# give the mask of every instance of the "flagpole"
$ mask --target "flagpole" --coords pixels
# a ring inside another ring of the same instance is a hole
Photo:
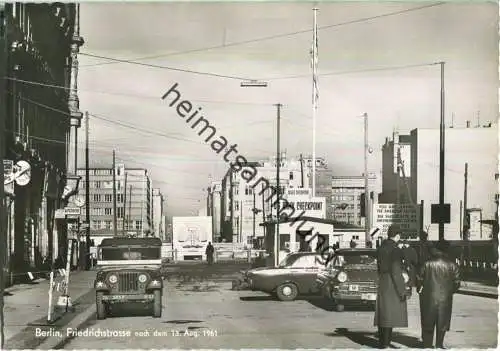
[[[317,65],[318,61],[317,42],[318,41],[317,34],[317,14],[318,8],[313,8],[314,20],[313,38],[312,51],[312,59],[313,81],[313,90],[312,94],[313,102],[313,111],[312,115],[313,121],[313,134],[312,157],[312,197],[316,196],[316,124],[317,102],[318,97],[317,74]]]

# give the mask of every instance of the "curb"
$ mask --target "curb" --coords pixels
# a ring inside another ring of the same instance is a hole
[[[95,303],[81,313],[71,321],[64,327],[63,336],[68,328],[75,329],[79,329],[82,325],[86,324],[93,314],[96,313],[96,308]],[[73,337],[69,336],[58,337],[56,336],[51,336],[41,344],[37,346],[37,349],[51,350],[56,349],[60,346],[66,344]]]
[[[465,290],[460,289],[457,293],[463,295],[475,296],[489,298],[494,299],[498,299],[498,292],[496,293],[483,291],[471,290]]]

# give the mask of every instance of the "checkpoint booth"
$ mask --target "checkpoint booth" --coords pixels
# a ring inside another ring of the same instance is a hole
[[[295,252],[304,252],[321,251],[338,244],[340,248],[348,248],[352,239],[356,243],[357,247],[365,247],[365,229],[352,224],[342,223],[334,220],[304,216],[292,218],[284,218],[279,221],[279,253],[277,262],[280,262],[288,253]],[[274,219],[259,224],[265,227],[264,246],[267,256],[266,265],[271,266],[275,264],[276,253],[278,249],[275,242],[277,237],[276,235],[277,221]]]

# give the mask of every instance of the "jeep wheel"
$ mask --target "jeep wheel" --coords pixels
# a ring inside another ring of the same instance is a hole
[[[161,290],[155,290],[154,292],[153,311],[153,317],[156,318],[160,318],[162,314],[162,297]]]
[[[291,301],[295,300],[298,295],[298,290],[296,285],[292,283],[285,283],[277,287],[276,294],[279,300],[284,301]]]
[[[106,319],[106,306],[103,300],[103,297],[104,293],[102,292],[97,292],[96,295],[96,309],[97,319],[101,320]]]

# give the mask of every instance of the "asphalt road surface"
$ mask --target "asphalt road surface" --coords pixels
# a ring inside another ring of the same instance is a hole
[[[117,313],[115,317],[99,320],[93,315],[80,331],[106,331],[123,332],[121,336],[109,337],[83,336],[75,337],[59,347],[66,349],[146,349],[161,348],[178,349],[265,348],[361,348],[378,347],[373,326],[373,311],[360,309],[335,312],[318,300],[301,300],[290,302],[279,302],[262,293],[246,291],[231,291],[231,282],[175,282],[169,281],[163,301],[163,316],[158,320],[140,311],[128,309]],[[482,297],[455,295],[451,330],[446,335],[445,346],[449,348],[497,348],[497,324],[498,304],[496,300]],[[400,348],[420,347],[420,321],[418,309],[418,297],[414,296],[409,302],[409,328],[395,329],[393,346]]]

